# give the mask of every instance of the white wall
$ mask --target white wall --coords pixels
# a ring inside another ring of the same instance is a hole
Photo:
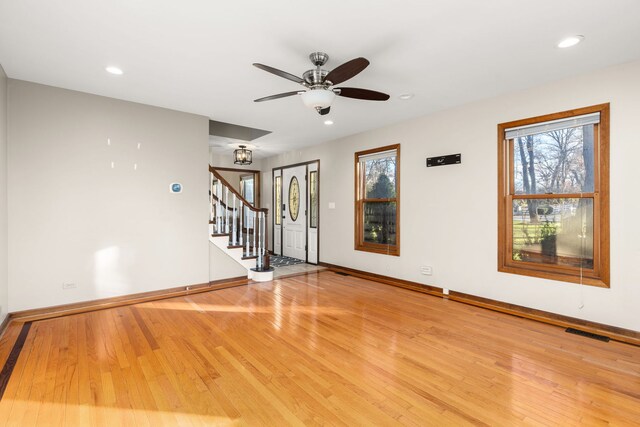
[[[217,171],[231,186],[234,189],[239,193],[241,192],[241,188],[240,184],[241,176],[250,174],[249,172],[231,171],[223,170]]]
[[[210,242],[209,247],[210,264],[209,277],[210,282],[232,278],[243,277],[247,277],[247,269],[240,264],[219,248],[214,244]]]
[[[7,241],[8,233],[8,223],[7,218],[8,214],[7,185],[7,77],[1,65],[0,66],[0,323],[4,320],[8,312],[8,245]]]
[[[13,311],[208,282],[209,269],[208,227],[208,119],[205,117],[10,79],[9,84],[9,255],[9,310]],[[170,182],[181,182],[185,188],[181,195],[169,194]],[[62,290],[63,283],[75,283],[78,288]]]
[[[320,261],[428,284],[524,306],[640,331],[640,238],[638,185],[640,181],[638,123],[640,109],[640,62],[635,62],[471,104],[302,150],[263,160],[263,194],[271,194],[271,168],[314,159],[321,159]],[[497,272],[497,124],[514,120],[597,104],[611,102],[611,289],[606,289],[534,278]],[[354,195],[354,151],[401,143],[401,257],[394,257],[355,251],[353,239]],[[428,169],[424,166],[426,157],[462,152],[462,164]],[[434,276],[419,275],[420,265],[433,265]],[[328,202],[335,202],[336,210],[328,210]]]

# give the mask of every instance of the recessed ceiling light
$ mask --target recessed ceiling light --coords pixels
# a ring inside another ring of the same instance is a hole
[[[120,68],[113,66],[109,66],[105,68],[106,71],[112,74],[117,75],[122,75],[123,73],[123,72]]]
[[[566,48],[574,46],[581,42],[584,38],[584,36],[580,35],[576,35],[574,36],[568,37],[560,41],[557,46],[560,48]]]
[[[325,120],[324,123],[326,125],[332,125],[335,123],[331,120]]]
[[[407,94],[402,94],[398,96],[399,99],[404,100],[408,100],[414,97],[414,94],[410,93],[405,93]]]

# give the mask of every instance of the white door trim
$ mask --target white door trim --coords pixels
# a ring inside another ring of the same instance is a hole
[[[305,217],[305,239],[307,247],[306,252],[305,261],[312,264],[318,264],[320,261],[319,257],[320,241],[320,159],[272,168],[272,199],[274,208],[272,218],[272,243],[273,253],[281,256],[284,252],[283,238],[284,239],[283,221],[280,226],[275,224],[276,204],[275,177],[281,176],[281,199],[282,203],[287,205],[287,210],[281,210],[282,217],[288,216],[288,193],[285,193],[285,187],[288,189],[289,181],[285,185],[284,170],[301,166],[305,166],[305,180],[299,180],[299,185],[304,185],[305,189],[305,195],[304,200],[301,200],[300,215],[306,212]],[[311,206],[310,193],[310,181],[309,176],[312,171],[317,172],[317,228],[311,230],[310,223],[311,217],[310,210]],[[314,239],[316,243],[313,248],[310,248],[310,239]],[[278,237],[275,236],[278,231],[280,233]]]

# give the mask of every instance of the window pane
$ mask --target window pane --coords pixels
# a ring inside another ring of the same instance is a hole
[[[364,221],[363,220],[364,228],[364,242],[371,243],[396,245],[396,202],[365,202],[363,211]]]
[[[318,222],[318,205],[317,182],[317,171],[311,171],[310,174],[310,228],[317,228]]]
[[[254,179],[255,178],[252,177],[248,178],[242,178],[242,185],[241,187],[243,191],[243,196],[247,201],[253,205],[254,205],[255,200],[254,199]]]
[[[367,160],[366,159],[361,162],[361,168],[365,171],[364,178],[365,198],[396,198],[396,157],[395,153],[383,158]]]
[[[593,199],[520,199],[513,201],[512,215],[513,221],[513,260],[593,269]]]
[[[281,185],[281,176],[277,176],[275,179],[275,222],[276,226],[281,224],[282,212]]]
[[[594,192],[594,124],[584,126],[574,127],[522,137],[518,137],[513,140],[514,157],[513,161],[515,194],[541,194],[550,193],[555,194],[589,192]]]

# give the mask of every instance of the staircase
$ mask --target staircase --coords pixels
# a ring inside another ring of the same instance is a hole
[[[234,260],[247,269],[247,277],[256,281],[269,281],[273,279],[273,270],[270,266],[269,255],[267,248],[267,218],[268,210],[263,208],[256,208],[244,199],[214,168],[210,165],[210,211],[209,226],[210,242],[222,250]]]

